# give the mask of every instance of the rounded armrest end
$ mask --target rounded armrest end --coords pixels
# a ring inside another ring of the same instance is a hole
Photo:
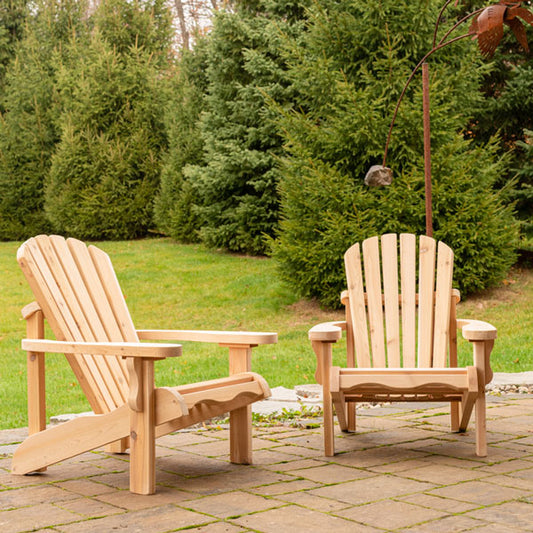
[[[310,329],[308,334],[310,341],[329,342],[335,342],[342,338],[342,331],[345,327],[346,323],[344,322],[328,322],[319,324]]]
[[[464,338],[470,341],[476,341],[493,340],[497,338],[497,329],[489,323],[476,320],[472,320],[458,319],[457,321],[458,327],[462,328],[462,334]]]

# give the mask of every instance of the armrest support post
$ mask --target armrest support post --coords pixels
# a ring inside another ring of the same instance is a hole
[[[28,429],[30,435],[42,431],[46,428],[46,406],[45,383],[45,356],[43,352],[37,352],[29,351],[27,354],[27,385],[28,407]],[[39,309],[26,316],[26,321],[27,337],[33,339],[44,339],[44,317],[42,311]]]
[[[230,411],[230,462],[238,464],[252,464],[252,412],[250,404],[246,406]],[[229,349],[229,374],[232,375],[242,372],[247,372],[251,371],[251,358],[253,345],[226,345]]]
[[[128,358],[128,367],[134,386],[128,402],[130,409],[130,441],[131,445],[130,470],[130,492],[146,495],[155,493],[155,390],[154,363],[153,359]]]

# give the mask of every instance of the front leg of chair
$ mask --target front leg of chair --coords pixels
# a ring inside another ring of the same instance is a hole
[[[494,344],[494,340],[478,341],[473,342],[474,359],[474,363],[478,371],[479,387],[478,395],[475,406],[476,440],[476,454],[481,457],[487,456],[486,421],[486,405],[485,384],[491,380],[487,378],[486,374],[490,372],[492,378],[492,373],[490,369],[490,353]]]
[[[146,495],[155,493],[155,400],[154,361],[140,358],[128,358],[127,362],[130,379],[130,395],[128,401],[130,412],[130,492],[138,494]]]
[[[330,387],[330,377],[332,361],[332,343],[323,341],[312,341],[312,346],[317,358],[317,368],[316,379],[322,385],[323,401],[323,424],[324,452],[326,456],[330,457],[335,455],[334,440],[334,427],[333,408]]]
[[[46,429],[46,405],[45,382],[45,354],[40,352],[27,352],[27,385],[28,407],[28,433],[31,435],[42,431]],[[37,306],[31,307],[32,303],[23,310],[23,314],[27,322],[27,337],[31,339],[44,339],[44,317],[42,312]],[[46,467],[38,470],[41,472],[46,471]]]
[[[251,405],[247,405],[230,412],[230,462],[237,464],[252,464],[252,412]],[[252,345],[229,345],[229,374],[231,375],[243,372],[247,372],[251,371],[251,363]]]

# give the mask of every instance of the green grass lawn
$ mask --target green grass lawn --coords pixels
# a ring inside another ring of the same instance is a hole
[[[299,301],[291,290],[278,280],[274,263],[269,259],[232,255],[210,251],[195,245],[178,245],[166,239],[122,242],[107,242],[98,244],[110,254],[127,300],[134,322],[139,329],[156,328],[273,331],[279,332],[279,344],[254,348],[253,370],[262,374],[272,387],[280,385],[291,387],[297,384],[314,382],[315,359],[307,338],[307,329],[321,321],[342,319],[342,312],[324,312],[314,302]],[[498,327],[499,337],[492,358],[494,370],[508,372],[533,370],[533,271],[514,270],[503,286],[460,303],[459,316],[488,320]],[[0,429],[26,425],[26,355],[20,348],[20,339],[24,337],[25,325],[19,310],[33,299],[15,259],[18,243],[0,243],[1,300],[0,311]],[[227,374],[226,350],[212,345],[184,343],[183,357],[157,362],[157,385],[166,386],[213,378]],[[49,354],[47,358],[47,415],[84,411],[90,409],[63,355]],[[460,359],[463,364],[469,360],[471,353],[468,343],[460,343]],[[335,361],[341,365],[343,354],[341,348],[336,350]]]

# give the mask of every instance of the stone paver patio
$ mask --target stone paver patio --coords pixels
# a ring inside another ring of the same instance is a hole
[[[359,433],[337,437],[338,455],[331,459],[323,456],[320,428],[254,427],[254,466],[239,466],[228,463],[228,430],[223,428],[182,432],[157,440],[157,495],[142,497],[128,492],[128,457],[95,451],[51,467],[43,474],[22,477],[10,475],[11,454],[24,435],[21,430],[0,431],[0,532],[5,533],[30,531],[81,532],[91,531],[164,532],[184,529],[209,533],[256,531],[268,533],[345,531],[366,533],[387,531],[503,533],[533,531],[533,395],[522,394],[513,396],[488,396],[489,455],[485,459],[474,456],[473,431],[463,435],[448,433],[447,406],[405,404],[360,410]]]

